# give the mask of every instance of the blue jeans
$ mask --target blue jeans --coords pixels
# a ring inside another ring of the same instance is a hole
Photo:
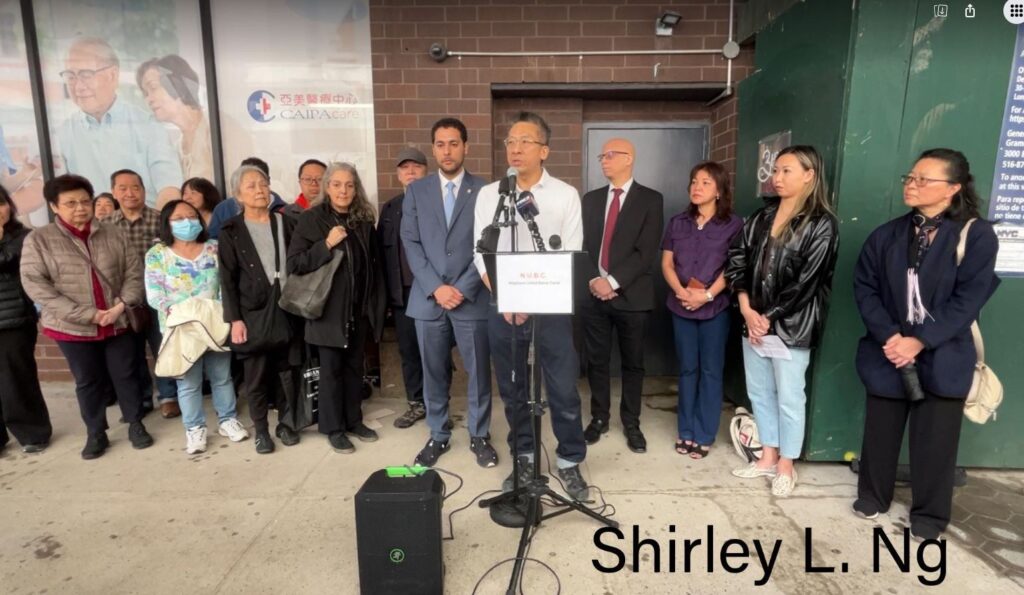
[[[674,336],[680,372],[678,383],[678,437],[683,440],[689,440],[705,446],[713,444],[718,431],[722,408],[723,392],[723,375],[727,339],[730,325],[730,310],[725,310],[708,320],[693,320],[673,314]]]
[[[183,426],[187,429],[206,425],[202,389],[204,370],[210,382],[213,404],[218,416],[219,423],[236,417],[236,396],[231,375],[231,352],[215,352],[207,351],[185,374],[182,378],[177,380],[178,402],[181,410]]]
[[[806,409],[805,376],[810,359],[810,349],[789,348],[793,360],[763,358],[754,352],[747,339],[743,339],[744,366],[748,395],[751,401],[760,441],[763,446],[779,448],[781,458],[796,459],[800,456],[805,430]]]

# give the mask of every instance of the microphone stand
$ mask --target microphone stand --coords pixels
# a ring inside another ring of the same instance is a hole
[[[521,533],[514,564],[506,595],[515,595],[519,592],[526,560],[526,553],[542,521],[576,510],[609,527],[618,528],[618,522],[556,492],[549,487],[549,477],[540,473],[542,428],[541,422],[546,404],[542,395],[541,367],[535,359],[537,339],[537,322],[534,318],[531,326],[526,375],[526,389],[533,441],[533,465],[532,476],[522,485],[519,481],[519,454],[513,438],[513,487],[511,491],[479,502],[480,508],[489,508],[492,519],[504,526],[522,526]],[[512,353],[512,373],[513,395],[516,395],[517,338],[519,326],[513,314]],[[537,252],[547,252],[534,217],[523,217],[526,221]],[[512,228],[512,253],[517,252],[515,201],[513,197],[505,225]],[[545,497],[554,500],[558,506],[557,510],[544,515],[541,499]],[[519,423],[518,415],[512,430],[514,436]]]

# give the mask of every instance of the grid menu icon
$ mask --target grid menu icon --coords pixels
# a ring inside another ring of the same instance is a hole
[[[1007,0],[1004,5],[1003,10],[1005,19],[1012,24],[1017,25],[1024,24],[1024,1],[1020,0]]]

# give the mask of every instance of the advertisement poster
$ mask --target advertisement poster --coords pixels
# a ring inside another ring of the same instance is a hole
[[[792,131],[786,130],[773,134],[761,139],[758,144],[757,178],[758,186],[756,196],[774,196],[776,192],[771,181],[774,162],[780,151],[791,144]]]
[[[245,157],[258,156],[268,163],[271,173],[271,188],[290,203],[299,195],[298,166],[308,158],[354,163],[371,202],[377,203],[377,183],[374,127],[369,10],[366,0],[338,0],[330,3],[317,0],[221,0],[211,3],[225,172],[231,173]]]
[[[20,3],[16,0],[0,0],[0,183],[11,195],[21,221],[31,227],[43,226],[49,222],[48,210],[42,195],[43,179],[35,115],[35,107],[30,86],[29,71]]]
[[[996,266],[996,272],[1004,276],[1024,276],[1024,26],[1018,26],[1014,57],[1012,61],[1007,94],[989,204],[988,219],[998,222],[994,228],[1000,243]]]
[[[110,174],[119,169],[133,169],[142,175],[148,205],[157,206],[178,195],[183,180],[195,176],[214,179],[213,158],[206,95],[206,80],[198,3],[193,0],[93,0],[85,3],[68,0],[41,0],[34,3],[42,71],[56,173],[76,173],[89,179],[97,193],[110,190]]]

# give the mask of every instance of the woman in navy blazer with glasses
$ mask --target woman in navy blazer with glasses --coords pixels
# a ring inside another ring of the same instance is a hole
[[[870,519],[888,510],[892,500],[897,463],[906,422],[910,419],[909,441],[912,488],[911,533],[919,539],[937,539],[950,520],[954,472],[964,405],[977,359],[970,327],[1000,282],[994,271],[998,243],[991,223],[979,218],[979,204],[968,162],[962,153],[948,149],[934,149],[923,152],[909,173],[902,177],[904,202],[912,211],[877,228],[867,239],[856,265],[854,282],[855,300],[867,330],[858,347],[855,366],[868,394],[855,514]],[[956,251],[964,225],[971,220],[963,261],[957,266]]]

